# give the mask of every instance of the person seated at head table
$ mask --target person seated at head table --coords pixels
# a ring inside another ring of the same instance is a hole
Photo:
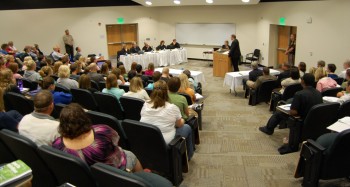
[[[149,52],[153,51],[152,47],[146,42],[144,42],[144,47],[141,49],[145,52]]]
[[[338,78],[338,76],[339,75],[335,74],[336,69],[336,65],[334,64],[328,64],[327,67],[327,71],[328,77],[332,78],[333,79]]]
[[[325,61],[321,60],[317,62],[317,68],[313,67],[312,66],[309,70],[309,73],[313,74],[315,77],[316,83],[321,77],[322,76],[327,75],[327,73],[325,67],[326,64]]]
[[[113,95],[119,100],[121,96],[122,96],[126,93],[125,92],[124,90],[119,88],[118,85],[118,80],[116,76],[112,73],[108,75],[106,81],[106,89],[105,87],[102,91],[103,93],[107,93]]]
[[[224,45],[223,44],[221,48],[224,49],[229,50],[231,46],[230,45],[228,40],[225,40]]]
[[[173,39],[172,43],[170,43],[170,47],[171,46],[174,48],[180,48],[180,44],[178,43],[176,39]]]
[[[300,83],[301,82],[299,70],[296,68],[291,68],[290,73],[291,77],[284,79],[281,83],[282,88],[281,88],[279,92],[280,92],[282,95],[284,91],[287,86]]]
[[[80,76],[79,81],[79,88],[81,89],[85,89],[92,93],[98,92],[98,90],[94,88],[92,88],[91,84],[91,80],[89,76],[85,74],[84,74]]]
[[[193,149],[192,134],[192,130],[190,126],[186,124],[184,120],[181,115],[179,108],[175,105],[170,103],[169,102],[168,90],[166,82],[161,80],[154,83],[154,89],[151,95],[151,99],[149,102],[145,102],[142,108],[141,113],[141,117],[140,122],[141,122],[157,126],[161,132],[166,143],[169,144],[171,140],[173,140],[176,135],[181,135],[179,136],[185,137],[188,157],[189,161],[192,157],[194,152]]]
[[[51,92],[47,90],[43,90],[35,95],[33,100],[34,104],[34,111],[30,114],[25,115],[20,122],[18,128],[20,134],[30,139],[39,146],[44,145],[50,145],[55,139],[59,137],[58,128],[59,123],[54,118],[50,116],[54,108],[54,102],[53,97]]]
[[[151,100],[147,92],[145,91],[141,78],[136,76],[137,77],[132,78],[130,82],[129,91],[122,96],[126,96],[141,99],[145,101]]]
[[[42,90],[46,90],[50,91],[53,97],[54,103],[55,104],[60,104],[58,103],[67,104],[71,103],[72,99],[72,95],[68,93],[60,92],[55,91],[55,81],[52,77],[48,76],[45,76],[42,81],[39,81],[39,84]]]
[[[59,68],[58,72],[58,76],[57,83],[62,85],[69,89],[76,88],[80,87],[79,86],[77,81],[69,78],[70,76],[70,70],[68,66],[66,65],[61,65]]]
[[[154,72],[155,66],[154,68],[154,63],[149,63],[148,65],[148,69],[146,70],[144,74],[147,76],[152,76]]]
[[[300,77],[304,76],[304,75],[306,72],[306,63],[304,62],[300,62],[298,66]]]
[[[81,159],[87,163],[90,166],[96,163],[101,162],[119,169],[135,172],[143,170],[141,163],[132,152],[124,150],[118,146],[119,136],[117,132],[107,125],[97,124],[93,125],[89,117],[80,105],[72,103],[61,110],[59,125],[58,129],[60,136],[53,141],[52,147],[65,152]]]
[[[130,49],[130,53],[137,53],[142,50],[139,48],[141,47],[137,46],[136,42],[132,42],[132,47]]]
[[[121,71],[119,68],[113,68],[111,72],[111,73],[115,74],[118,79],[118,85],[124,85],[125,83],[124,77],[122,76]],[[125,71],[125,68],[124,69]]]
[[[166,46],[164,40],[161,40],[160,43],[156,48],[157,51],[166,49]]]
[[[319,81],[317,81],[316,89],[321,92],[322,92],[328,89],[337,87],[338,85],[336,81],[332,78],[331,77],[327,77],[327,75],[325,74],[322,75],[320,72],[319,77]]]
[[[347,59],[343,64],[343,66],[344,70],[337,76],[343,78],[345,79],[346,77],[346,72],[349,68],[350,70],[350,59]]]
[[[155,71],[153,74],[152,78],[153,82],[153,83],[149,83],[146,88],[152,90],[154,89],[154,83],[158,81],[159,81],[161,77],[161,73],[159,71]]]
[[[277,80],[277,77],[272,75],[270,75],[270,69],[268,67],[264,67],[263,70],[263,75],[258,77],[258,78],[255,82],[248,80],[247,83],[246,83],[249,88],[256,89],[260,87],[262,83],[263,82],[267,80]]]

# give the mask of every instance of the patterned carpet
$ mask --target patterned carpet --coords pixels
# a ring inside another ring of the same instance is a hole
[[[288,129],[276,129],[272,136],[265,135],[258,130],[259,126],[265,125],[271,114],[268,110],[268,105],[264,103],[253,106],[248,106],[248,99],[243,98],[243,92],[242,88],[238,88],[238,96],[234,96],[230,91],[228,87],[223,86],[223,78],[212,77],[212,67],[209,67],[208,62],[190,60],[188,63],[170,67],[173,68],[182,68],[192,70],[202,71],[205,76],[206,82],[203,86],[203,94],[206,98],[204,102],[203,119],[203,129],[200,133],[202,143],[198,146],[194,156],[190,163],[190,171],[184,175],[184,180],[181,185],[183,187],[238,187],[248,186],[253,187],[301,186],[301,180],[293,177],[296,166],[299,156],[299,152],[285,155],[279,155],[277,149],[282,143],[282,138],[288,135]],[[326,182],[321,182],[320,186],[350,186],[346,180],[342,179],[332,183]],[[247,67],[240,66],[241,70],[247,69]]]

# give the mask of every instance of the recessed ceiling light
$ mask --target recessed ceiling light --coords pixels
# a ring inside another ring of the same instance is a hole
[[[213,0],[206,0],[206,3],[211,4],[213,3]]]
[[[150,6],[151,4],[152,6],[152,2],[149,0],[147,0],[145,3]]]
[[[181,4],[181,1],[179,0],[175,0],[173,1],[175,5],[176,3],[177,5]]]
[[[250,2],[250,0],[242,0],[242,2],[246,3]]]

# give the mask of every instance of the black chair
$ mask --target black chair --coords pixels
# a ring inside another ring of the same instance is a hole
[[[282,101],[287,101],[288,99],[293,98],[295,93],[303,89],[302,85],[299,82],[298,84],[294,84],[287,86],[282,94],[278,92],[273,92],[272,95],[270,106],[270,111],[275,111],[279,101],[284,100]]]
[[[256,89],[250,89],[249,105],[255,106],[257,104],[261,102],[266,102],[266,103],[270,101],[271,97],[272,90],[278,87],[278,85],[277,80],[265,80],[267,81],[263,81],[261,85]]]
[[[103,113],[111,115],[115,117],[119,120],[123,120],[125,118],[124,116],[124,112],[121,104],[117,98],[113,95],[105,93],[97,92],[96,92],[93,94],[99,108],[99,111]]]
[[[124,149],[129,150],[129,146],[128,142],[127,137],[118,119],[110,115],[99,112],[93,111],[87,111],[87,113],[91,120],[93,124],[102,124],[107,125],[113,129],[117,132],[120,138],[119,142],[119,146],[123,148]]]
[[[13,161],[17,160],[15,156],[11,151],[5,144],[4,141],[3,143],[0,137],[0,148],[1,152],[0,157],[0,165],[7,163],[9,163]]]
[[[247,54],[245,59],[247,60],[245,61],[249,60],[251,64],[253,61],[258,61],[260,57],[260,51],[259,49],[255,49],[253,53],[251,53]]]
[[[203,108],[199,109],[200,110],[195,109],[196,113],[197,111],[198,117],[198,122],[199,130],[202,130],[202,110]],[[177,94],[181,95],[185,97],[188,104],[188,105],[192,105],[193,104],[192,99],[188,94],[184,93],[179,93]],[[202,105],[203,107],[203,104]]]
[[[46,165],[38,153],[38,147],[34,142],[29,139],[14,132],[7,130],[3,129],[0,133],[0,138],[4,143],[11,151],[15,156],[16,158],[21,160],[27,164],[32,170],[33,178],[32,182],[33,186],[59,186],[54,176],[51,171]]]
[[[97,181],[100,186],[105,187],[119,185],[117,186],[138,187],[150,187],[153,185],[137,175],[141,173],[152,180],[156,180],[158,184],[161,180],[161,185],[165,187],[167,186],[170,187],[173,185],[167,180],[158,175],[151,173],[142,172],[134,173],[129,173],[108,165],[101,163],[97,163],[92,166],[91,167],[91,171],[93,175]]]
[[[333,88],[330,88],[325,90],[321,92],[322,96],[325,96],[336,97],[338,92],[344,91],[343,90],[343,88],[341,87],[337,87]]]
[[[141,117],[140,113],[145,101],[144,101],[140,99],[131,97],[123,96],[120,98],[120,102],[124,110],[125,118],[126,119],[130,119],[139,121],[141,118]]]
[[[316,142],[312,140],[308,140],[303,146],[300,154],[300,158],[296,177],[304,177],[303,179],[302,186],[309,187],[318,187],[320,179],[325,180],[341,178],[350,176],[350,159],[349,161],[350,153],[349,145],[350,139],[350,130],[346,130],[339,133],[335,139],[332,145],[326,149]]]
[[[34,104],[32,100],[28,99],[24,96],[21,94],[11,92],[7,92],[4,96],[4,100],[6,111],[12,110],[16,110],[17,111],[24,116],[25,115],[32,113],[34,110]]]
[[[102,91],[105,87],[106,89],[106,82],[104,81],[100,81],[98,84],[98,85],[100,89],[99,91]]]
[[[91,81],[91,87],[97,89],[95,90],[100,90],[99,85],[96,81],[92,80]]]
[[[192,105],[193,104],[192,99],[193,98],[189,97],[191,96],[185,93],[177,93],[180,95],[184,96],[186,98],[188,105]]]
[[[337,83],[338,85],[342,85],[343,81],[344,83],[344,78],[340,77],[335,78],[334,79]]]
[[[159,129],[155,126],[148,124],[142,123],[138,121],[128,119],[123,121],[122,125],[125,131],[129,141],[131,150],[140,161],[144,168],[148,168],[152,170],[169,179],[176,187],[180,184],[183,179],[182,174],[182,163],[178,151],[178,147],[179,137],[177,137],[167,145],[164,140],[163,136]],[[181,150],[186,149],[186,146],[182,145],[180,147]]]
[[[29,91],[32,91],[37,89],[38,85],[38,83],[25,78],[22,78],[23,86],[25,88],[29,88]]]
[[[56,84],[55,87],[55,91],[59,92],[70,93],[70,89],[66,87],[65,86],[60,84]]]
[[[119,85],[119,88],[124,90],[126,94],[129,90],[129,85]]]
[[[84,108],[88,110],[91,110],[98,111],[98,107],[94,97],[92,93],[89,91],[85,89],[82,89],[72,88],[71,91],[73,98],[73,102],[75,102],[79,104]]]
[[[197,88],[195,90],[196,93],[202,94],[202,84],[199,82],[198,81]]]
[[[338,113],[338,119],[340,119],[347,116],[350,116],[350,100],[347,101],[345,101],[342,105],[341,103]]]
[[[91,171],[88,165],[81,159],[69,154],[51,147],[46,145],[42,145],[38,150],[39,154],[46,164],[51,170],[54,174],[59,184],[69,183],[76,186],[92,187],[96,187],[98,186],[92,175]]]
[[[66,105],[67,107],[67,105],[60,103],[56,104],[55,103],[54,109],[51,114],[52,117],[56,119],[58,119],[60,116],[60,114],[62,110]]]

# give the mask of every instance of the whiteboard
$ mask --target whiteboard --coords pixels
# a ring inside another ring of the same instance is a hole
[[[206,45],[210,45],[219,46],[223,45],[225,40],[229,40],[230,42],[230,36],[236,32],[235,24],[231,23],[223,24],[212,24],[198,23],[194,24],[186,23],[179,23],[177,24],[176,25],[176,37],[177,41],[181,44]]]

